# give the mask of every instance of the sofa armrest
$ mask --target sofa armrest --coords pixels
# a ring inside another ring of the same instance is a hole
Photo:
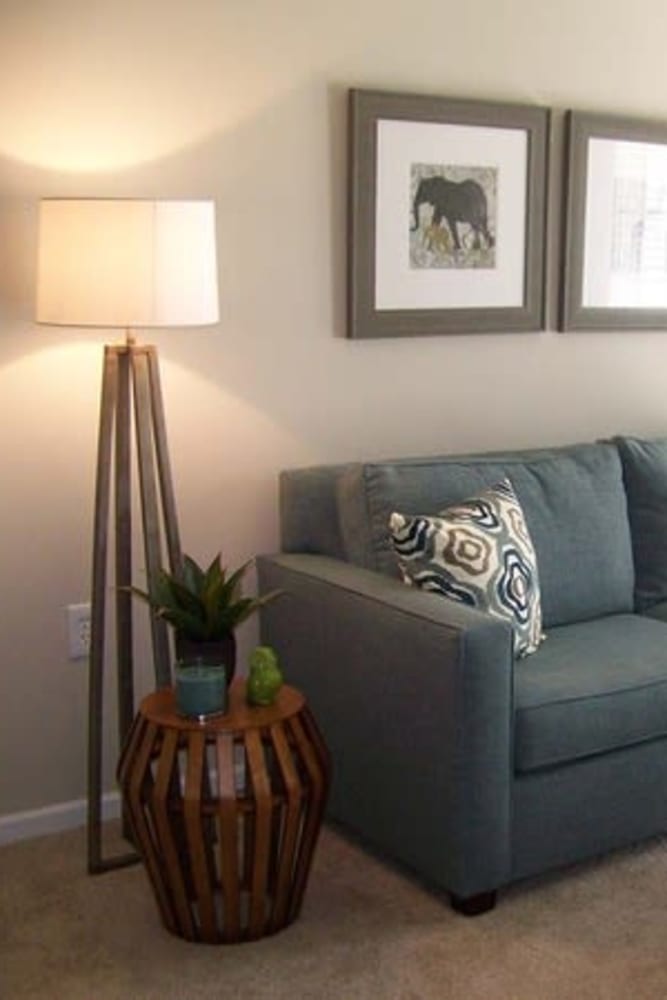
[[[324,556],[293,554],[257,558],[260,591],[280,588],[286,593],[261,610],[261,641],[277,647],[287,681],[301,688],[308,698],[332,752],[334,772],[329,814],[440,886],[464,897],[497,888],[510,877],[510,798],[512,738],[512,638],[510,625],[496,618],[365,569]]]

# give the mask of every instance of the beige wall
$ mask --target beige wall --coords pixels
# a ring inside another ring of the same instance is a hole
[[[172,455],[185,548],[201,558],[221,547],[231,563],[276,545],[276,473],[282,466],[360,457],[566,442],[621,431],[653,434],[667,431],[667,334],[651,334],[538,334],[364,342],[345,341],[345,92],[351,86],[539,103],[667,118],[666,8],[662,0],[553,0],[478,0],[474,3],[393,0],[244,0],[4,0],[0,13],[0,450],[3,462],[0,501],[0,815],[79,797],[84,789],[85,669],[66,660],[64,605],[86,598],[89,571],[92,488],[101,346],[109,336],[38,328],[31,324],[37,199],[47,195],[213,196],[218,203],[222,316],[218,329],[158,334]],[[557,226],[552,225],[550,244],[556,250]],[[550,198],[557,218],[558,191]]]

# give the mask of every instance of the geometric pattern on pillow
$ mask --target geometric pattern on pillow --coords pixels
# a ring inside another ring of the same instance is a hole
[[[391,538],[405,582],[442,595],[509,621],[513,625],[514,653],[519,658],[535,652],[543,639],[539,578],[535,552],[520,503],[508,478],[474,497],[447,508],[434,516],[391,514],[389,526]]]

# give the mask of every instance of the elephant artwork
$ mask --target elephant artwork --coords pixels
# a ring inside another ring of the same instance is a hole
[[[411,211],[411,263],[413,267],[491,268],[495,266],[495,239],[494,232],[497,171],[493,168],[413,166],[413,192]]]

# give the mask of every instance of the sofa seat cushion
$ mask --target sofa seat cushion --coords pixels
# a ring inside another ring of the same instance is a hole
[[[634,572],[626,499],[618,450],[613,444],[585,444],[553,450],[370,463],[348,466],[339,477],[337,489],[341,536],[348,561],[399,577],[387,523],[393,510],[405,514],[431,514],[462,501],[505,478],[509,478],[521,504],[536,553],[540,577],[543,621],[546,631],[549,627],[634,610]]]
[[[610,751],[667,735],[667,623],[639,615],[623,614],[552,629],[538,651],[529,660],[515,662],[515,770],[527,772]]]

